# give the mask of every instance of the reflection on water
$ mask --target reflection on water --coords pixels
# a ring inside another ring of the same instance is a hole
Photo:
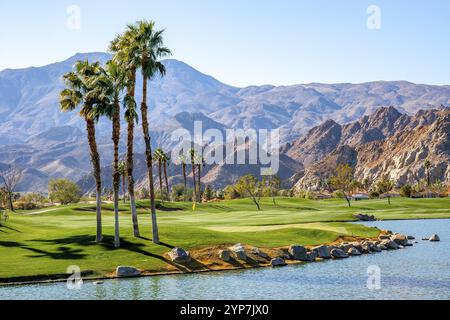
[[[0,288],[0,299],[117,299],[147,300],[166,299],[450,299],[450,220],[425,220],[423,221],[397,221],[373,222],[365,224],[416,236],[419,243],[410,248],[402,250],[385,252],[337,261],[327,261],[273,269],[259,269],[188,275],[164,276],[123,280],[112,280],[96,286],[91,282],[85,282],[81,290],[68,290],[64,284],[35,285]],[[381,272],[381,290],[367,290],[367,268],[372,265],[380,266]],[[419,240],[424,236],[429,236],[434,233],[440,234],[441,242],[433,243]]]

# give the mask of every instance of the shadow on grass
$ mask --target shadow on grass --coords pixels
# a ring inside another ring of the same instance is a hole
[[[22,232],[19,230],[6,225],[0,225],[0,231],[6,233],[4,230],[1,229],[5,229],[13,231],[20,233]]]
[[[32,258],[36,258],[47,257],[55,260],[78,259],[82,259],[87,255],[80,253],[83,251],[79,249],[73,249],[65,247],[58,247],[56,252],[45,251],[45,250],[34,248],[23,244],[23,243],[11,241],[0,241],[0,246],[11,248],[19,248],[27,250],[35,253],[38,255],[29,255],[28,257]]]
[[[136,243],[121,239],[120,242],[121,245],[119,249],[114,247],[114,236],[104,236],[103,240],[99,245],[95,241],[95,237],[90,235],[82,235],[80,236],[74,236],[56,239],[42,240],[34,240],[32,241],[43,243],[58,245],[65,245],[74,244],[85,247],[98,245],[109,251],[122,250],[127,250],[142,255],[160,260],[170,265],[183,272],[190,272],[196,270],[207,270],[208,268],[203,264],[198,261],[193,259],[187,266],[178,264],[173,262],[162,255],[156,254],[145,250],[146,245],[141,243]],[[57,253],[50,253],[35,249],[32,250],[43,255],[47,255],[51,258],[56,259],[63,255],[67,256],[67,259],[79,259],[84,258],[85,255],[81,254],[82,250],[67,250],[67,248],[63,247],[59,247]],[[160,243],[160,245],[171,249],[175,248],[171,244],[164,243]],[[17,246],[16,243],[10,243],[11,246]],[[66,251],[61,251],[61,248],[65,248]],[[26,249],[31,249],[27,247],[23,247]]]

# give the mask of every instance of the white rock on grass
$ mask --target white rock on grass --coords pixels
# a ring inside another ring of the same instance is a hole
[[[118,266],[116,269],[116,273],[117,277],[135,277],[140,275],[141,273],[137,268],[126,266]]]

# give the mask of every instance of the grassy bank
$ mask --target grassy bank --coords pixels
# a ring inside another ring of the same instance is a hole
[[[178,246],[189,250],[240,242],[248,245],[269,248],[287,246],[291,244],[311,245],[335,241],[339,236],[375,237],[379,230],[345,222],[354,220],[353,214],[362,212],[373,214],[379,219],[450,218],[450,199],[393,199],[390,207],[385,200],[373,200],[354,202],[352,208],[347,208],[345,201],[335,200],[314,201],[299,199],[277,199],[278,206],[274,206],[271,199],[263,199],[262,204],[263,211],[258,212],[249,200],[237,200],[198,205],[197,210],[192,212],[190,203],[166,203],[164,210],[158,212],[161,239],[164,243],[160,245],[151,244],[151,225],[147,202],[140,202],[139,216],[142,238],[138,239],[132,237],[131,218],[127,206],[121,205],[121,226],[122,248],[113,249],[113,217],[111,205],[104,205],[104,226],[105,242],[99,245],[94,243],[95,225],[95,210],[92,205],[84,204],[61,207],[39,214],[28,214],[33,212],[22,212],[10,215],[10,221],[0,228],[0,283],[12,278],[24,280],[39,277],[47,278],[52,275],[64,274],[68,266],[75,265],[95,276],[105,276],[119,265],[131,265],[144,270],[159,271],[165,272],[174,266],[169,266],[163,255],[173,247]]]

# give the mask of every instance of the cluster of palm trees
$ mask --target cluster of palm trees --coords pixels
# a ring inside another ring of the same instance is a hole
[[[96,185],[96,206],[97,228],[96,242],[103,241],[102,229],[101,196],[102,187],[100,159],[95,136],[95,124],[102,117],[108,117],[112,122],[112,138],[114,146],[113,177],[115,225],[115,234],[114,241],[115,247],[120,247],[119,220],[119,194],[121,170],[126,170],[134,236],[139,237],[140,235],[135,199],[135,182],[133,176],[133,145],[135,125],[138,121],[138,110],[135,98],[137,72],[141,72],[143,77],[142,96],[140,107],[140,114],[145,144],[145,150],[149,181],[150,199],[152,222],[152,242],[160,244],[156,214],[155,194],[153,176],[153,156],[149,131],[147,97],[148,93],[148,81],[157,75],[164,76],[167,71],[160,60],[172,54],[164,45],[163,36],[164,30],[156,30],[154,21],[138,21],[137,23],[128,25],[123,33],[117,36],[110,44],[110,51],[114,56],[104,67],[98,62],[80,61],[76,63],[73,71],[68,73],[63,77],[66,87],[60,94],[60,106],[62,111],[71,111],[80,107],[79,115],[85,119],[93,173]],[[125,167],[121,166],[119,160],[120,125],[121,109],[122,105],[125,110],[125,119],[127,123],[127,153]]]

